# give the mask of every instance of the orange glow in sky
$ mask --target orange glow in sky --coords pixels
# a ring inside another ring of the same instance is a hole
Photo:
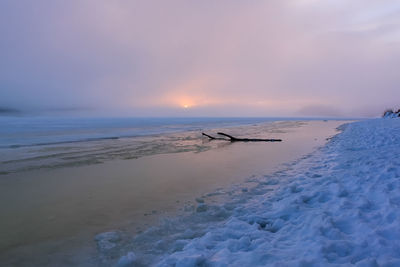
[[[196,106],[196,103],[193,98],[186,96],[182,96],[180,97],[176,97],[176,100],[173,100],[173,105],[177,105],[181,107],[186,109],[189,108]]]
[[[207,77],[197,77],[177,85],[176,84],[172,85],[166,94],[159,99],[159,104],[174,107],[184,108],[185,109],[197,107],[202,107],[210,105],[218,104],[216,99],[209,92],[208,94],[209,80]]]

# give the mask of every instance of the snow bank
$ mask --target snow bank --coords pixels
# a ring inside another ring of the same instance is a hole
[[[400,108],[398,111],[394,112],[393,110],[389,109],[390,110],[386,110],[383,115],[383,118],[396,118],[400,117]]]
[[[353,123],[346,126],[341,134],[335,137],[324,147],[292,164],[288,164],[283,171],[250,181],[258,185],[249,188],[244,184],[226,193],[231,197],[231,201],[218,205],[211,205],[206,195],[200,209],[194,207],[187,215],[166,221],[162,226],[152,228],[131,240],[121,261],[134,264],[160,266],[325,266],[340,264],[362,266],[400,266],[400,120],[377,119]]]

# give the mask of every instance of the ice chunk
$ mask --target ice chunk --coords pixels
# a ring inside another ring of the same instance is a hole
[[[118,231],[108,231],[110,232],[106,232],[96,235],[95,240],[97,244],[98,250],[102,252],[106,252],[116,247],[118,242],[121,240],[121,233]]]
[[[197,207],[196,212],[203,212],[207,211],[208,207],[206,204],[199,204]]]
[[[134,264],[137,258],[135,254],[132,252],[130,252],[126,255],[121,257],[118,262],[117,265],[117,267],[125,267],[134,266]]]

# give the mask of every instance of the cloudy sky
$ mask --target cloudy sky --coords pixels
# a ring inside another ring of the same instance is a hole
[[[386,108],[400,108],[400,0],[267,0],[211,0],[161,0],[157,1],[59,0],[1,0],[0,5],[0,108],[11,108],[29,111],[40,110],[74,110],[101,115],[108,114],[137,116],[377,116]]]

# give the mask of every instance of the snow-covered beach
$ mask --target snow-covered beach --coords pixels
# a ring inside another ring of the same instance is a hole
[[[2,0],[0,7],[0,267],[130,267],[150,267],[367,266],[400,266],[400,74],[400,0],[344,0],[322,1],[303,0],[271,1],[96,1]]]
[[[152,228],[132,238],[117,231],[100,234],[96,238],[97,243],[105,264],[116,251],[125,250],[126,255],[115,261],[120,266],[152,265],[157,266],[334,266],[338,265],[375,266],[400,266],[400,191],[400,119],[375,119],[347,124],[342,127],[343,132],[335,137],[325,146],[313,153],[287,165],[283,170],[270,175],[255,178],[251,181],[257,185],[248,189],[244,184],[223,192],[214,192],[229,195],[230,201],[216,205],[208,202],[207,196],[199,200],[198,207],[189,207],[186,216],[168,220],[161,226]]]

